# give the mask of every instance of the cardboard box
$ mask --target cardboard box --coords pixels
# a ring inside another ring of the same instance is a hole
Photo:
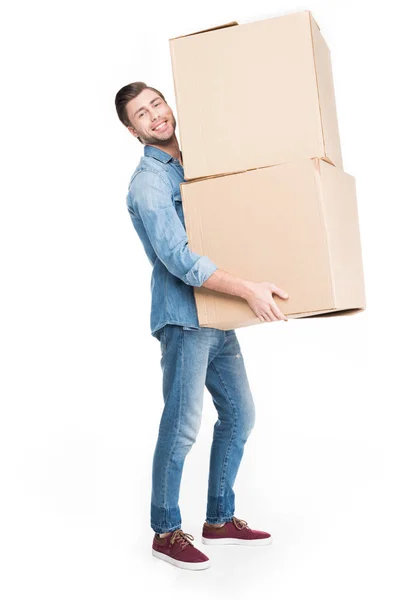
[[[291,14],[240,25],[234,22],[209,30],[170,40],[170,47],[180,139],[185,176],[187,180],[269,166],[305,158],[319,157],[342,169],[342,161],[329,48],[309,10]]]
[[[257,282],[268,281],[287,291],[290,297],[287,301],[274,295],[274,299],[284,314],[295,318],[352,309],[356,311],[365,309],[365,296],[355,183],[354,177],[320,159],[315,158],[295,161],[276,166],[251,170],[242,173],[180,183],[186,229],[190,248],[201,255],[206,255],[221,268],[240,278]],[[261,323],[246,301],[238,297],[195,286],[194,291],[200,325],[226,330]]]

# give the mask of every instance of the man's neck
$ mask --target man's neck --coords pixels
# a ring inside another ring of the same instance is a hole
[[[163,151],[172,156],[182,164],[181,152],[179,148],[178,140],[177,140],[175,134],[174,136],[168,144],[161,145],[153,144],[148,144],[148,145]]]
[[[179,161],[182,166],[182,164],[181,153],[179,147],[178,141],[175,135],[174,137],[167,145],[163,145],[149,144],[150,145],[161,150],[169,154]]]

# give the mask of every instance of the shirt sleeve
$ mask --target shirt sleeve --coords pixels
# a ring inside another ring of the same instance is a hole
[[[142,171],[135,176],[131,183],[129,191],[133,209],[140,218],[156,254],[160,260],[171,273],[188,285],[199,287],[219,268],[207,256],[203,256],[191,251],[188,245],[187,233],[176,211],[170,185],[158,174],[147,171]]]

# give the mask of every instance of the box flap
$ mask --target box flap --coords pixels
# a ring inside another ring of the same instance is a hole
[[[333,275],[335,304],[336,308],[340,309],[365,307],[365,291],[362,254],[356,193],[355,178],[349,174],[321,160],[319,164],[319,178],[322,199],[321,208],[326,224],[326,231],[329,248],[330,271]]]
[[[174,37],[175,38],[170,38],[170,41],[175,39],[179,39],[185,37],[187,37],[207,32],[225,28],[233,26],[237,26],[239,25],[237,21],[233,21],[226,24],[221,25],[210,28],[192,33]]]
[[[322,132],[324,148],[324,156],[329,162],[335,166],[343,169],[343,164],[336,106],[332,67],[329,49],[315,21],[309,12],[310,31],[311,33],[316,80],[319,102],[319,110]]]
[[[309,11],[305,11],[309,13],[310,21],[312,20],[318,28],[320,31],[320,28],[317,22],[313,16],[311,12],[311,11],[307,10]]]

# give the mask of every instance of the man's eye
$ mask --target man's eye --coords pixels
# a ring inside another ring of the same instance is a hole
[[[144,113],[141,113],[137,116],[139,116],[140,119],[142,117]]]

